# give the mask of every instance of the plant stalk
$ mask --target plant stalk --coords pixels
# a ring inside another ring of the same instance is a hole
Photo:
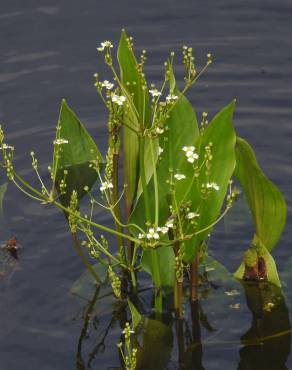
[[[98,284],[99,282],[100,284],[100,280],[98,276],[94,270],[92,266],[84,255],[83,253],[76,233],[71,233],[73,241],[74,246],[76,251],[82,262],[86,268],[94,278]]]
[[[149,196],[146,179],[145,173],[144,162],[144,152],[145,138],[140,136],[139,143],[140,152],[139,155],[139,162],[141,181],[143,192],[146,216],[147,223],[151,223],[151,216]],[[162,298],[160,290],[161,286],[161,281],[159,267],[157,252],[155,250],[151,250],[151,263],[152,267],[153,279],[154,286],[157,291],[158,299],[157,305],[156,305],[160,312],[160,305],[162,307]]]
[[[199,264],[199,253],[197,253],[194,258],[194,259],[191,264],[190,273],[190,282],[191,300],[193,302],[198,300],[198,288]]]

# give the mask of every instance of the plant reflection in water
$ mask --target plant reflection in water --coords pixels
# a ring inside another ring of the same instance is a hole
[[[245,293],[246,303],[252,314],[251,326],[249,330],[241,336],[240,341],[235,340],[227,341],[222,340],[216,341],[212,336],[217,330],[207,316],[199,300],[189,302],[184,319],[174,319],[173,308],[170,304],[162,315],[151,313],[145,315],[135,330],[135,334],[132,339],[138,349],[137,362],[137,370],[159,370],[168,369],[191,370],[205,370],[203,351],[208,352],[209,347],[230,347],[242,345],[239,354],[240,358],[237,370],[283,370],[288,369],[285,364],[290,353],[291,339],[291,329],[288,311],[282,291],[278,288],[266,282],[260,283],[242,283]],[[106,363],[108,369],[123,369],[123,362],[119,355],[118,347],[113,357],[113,345],[110,332],[117,329],[117,325],[122,330],[131,317],[131,313],[123,302],[117,305],[105,294],[100,298],[101,291],[99,286],[94,293],[84,312],[84,322],[78,342],[76,360],[76,370],[83,370],[94,369],[105,354],[107,350],[111,352],[102,363]],[[140,312],[147,313],[148,309],[145,304],[149,297],[150,289],[142,289],[136,296],[131,298]],[[111,315],[107,314],[107,324],[100,328],[100,322],[96,315],[96,306],[103,306],[102,299],[107,299],[107,308],[111,306]],[[206,283],[200,291],[200,297],[208,301],[208,296],[220,288],[213,282],[206,287]],[[84,353],[85,341],[91,341],[91,350],[88,354]],[[92,339],[94,331],[99,333],[97,341]],[[222,289],[222,296],[228,300]],[[123,342],[122,334],[119,341]]]

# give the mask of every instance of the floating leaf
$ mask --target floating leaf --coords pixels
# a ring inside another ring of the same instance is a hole
[[[85,299],[90,300],[94,294],[95,291],[98,285],[104,283],[106,279],[107,275],[107,267],[100,263],[98,263],[92,266],[92,267],[94,271],[99,278],[100,280],[98,284],[96,280],[88,270],[85,271],[73,284],[70,290],[71,294],[78,296]]]
[[[95,170],[89,167],[89,163],[94,162],[102,163],[102,157],[94,141],[84,126],[77,117],[74,112],[70,109],[65,100],[62,100],[59,119],[60,133],[60,137],[69,142],[61,145],[61,150],[60,157],[57,161],[54,154],[53,172],[54,170],[57,174],[56,178],[57,188],[60,184],[60,183],[64,176],[64,170],[68,171],[66,183],[67,183],[66,194],[59,197],[64,205],[69,204],[71,194],[74,189],[77,192],[80,199],[85,193],[84,187],[86,186],[90,189],[96,181],[98,176]]]

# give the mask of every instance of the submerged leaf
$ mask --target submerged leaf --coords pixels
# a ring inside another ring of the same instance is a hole
[[[165,369],[170,358],[171,353],[173,344],[173,336],[171,326],[167,325],[160,321],[147,318],[145,322],[143,330],[142,345],[138,350],[137,357],[137,369],[144,370],[151,370],[149,369],[161,370]]]
[[[90,300],[94,293],[97,287],[98,286],[104,282],[105,282],[107,275],[107,267],[100,263],[98,263],[92,266],[92,267],[94,271],[99,278],[99,282],[98,284],[96,280],[88,270],[85,271],[73,284],[70,290],[71,294],[75,295],[84,299]]]

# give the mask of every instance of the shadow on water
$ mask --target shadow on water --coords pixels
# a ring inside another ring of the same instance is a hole
[[[240,337],[240,341],[225,341],[223,332],[222,340],[214,341],[206,339],[202,333],[205,329],[211,333],[216,331],[209,322],[208,317],[203,311],[200,301],[189,302],[185,319],[179,320],[174,319],[172,308],[159,317],[153,313],[143,316],[143,321],[137,326],[133,339],[133,345],[138,349],[137,362],[137,370],[162,370],[166,369],[189,370],[204,370],[208,368],[204,363],[204,349],[211,346],[227,346],[231,348],[242,346],[239,350],[239,360],[236,370],[287,370],[286,362],[290,354],[291,340],[291,329],[288,311],[282,291],[278,288],[267,283],[242,283],[245,293],[246,304],[252,315],[250,328]],[[95,313],[96,306],[101,304],[99,296],[100,291],[98,287],[84,311],[84,321],[77,347],[76,362],[76,370],[86,370],[96,368],[97,363],[103,363],[105,369],[123,369],[123,364],[116,348],[116,356],[113,355],[111,332],[117,325],[120,332],[131,316],[125,303],[114,304],[112,299],[107,317],[107,324],[101,328],[99,324],[100,322]],[[138,305],[145,311],[143,292]],[[88,346],[90,340],[90,351],[86,353]],[[107,350],[111,353],[109,357],[105,355]],[[123,344],[123,335],[119,339]],[[98,340],[92,339],[97,336]]]
[[[288,369],[285,364],[290,353],[291,341],[291,329],[288,310],[285,301],[282,291],[277,287],[264,283],[258,284],[244,284],[247,304],[252,314],[252,320],[250,329],[241,337],[241,341],[244,346],[240,351],[240,361],[238,366],[238,370],[281,370]]]

